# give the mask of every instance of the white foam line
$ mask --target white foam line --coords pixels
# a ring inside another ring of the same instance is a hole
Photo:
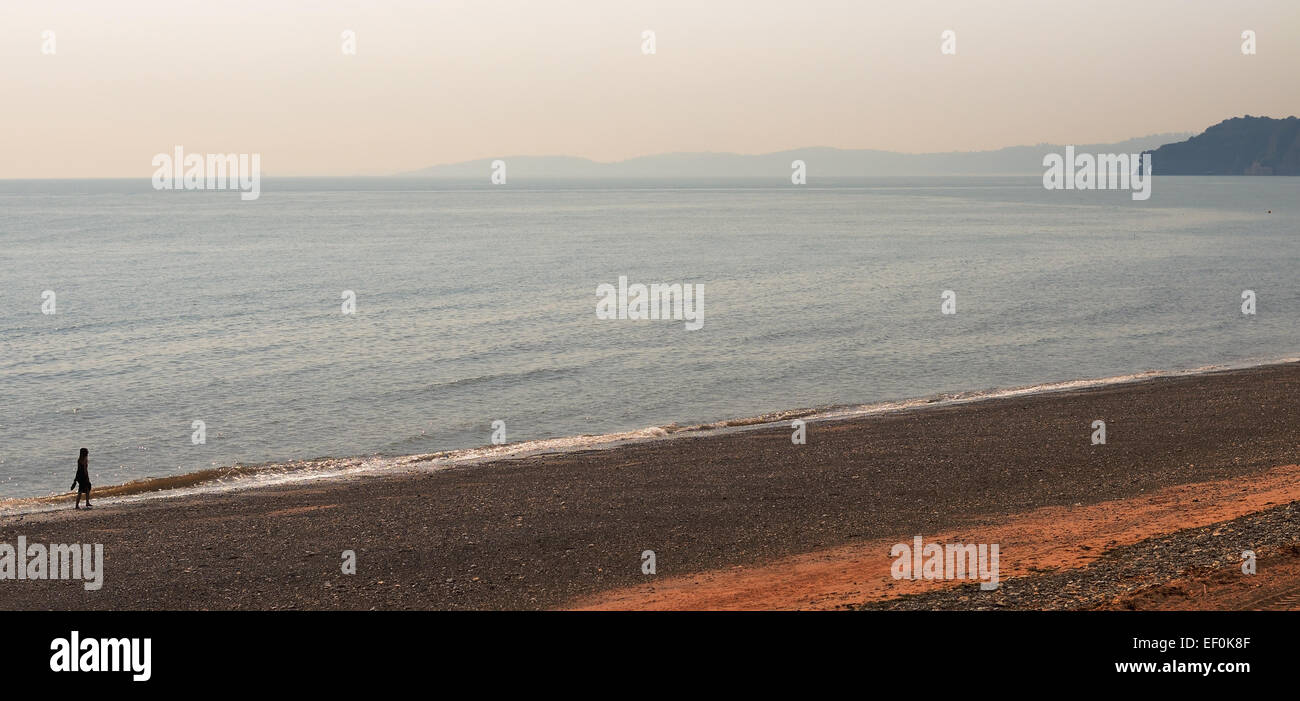
[[[1300,362],[1300,356],[1259,363],[1208,366],[1187,370],[1156,370],[1099,378],[1070,380],[994,390],[959,393],[820,410],[793,410],[696,426],[666,428],[659,426],[606,434],[569,436],[418,455],[329,458],[267,465],[253,473],[191,486],[123,496],[96,499],[109,507],[156,500],[245,490],[251,488],[437,470],[547,454],[561,454],[589,450],[606,450],[630,444],[682,438],[697,438],[787,426],[795,417],[809,423],[841,420],[920,409],[1131,383],[1155,378],[1187,376]],[[0,518],[65,510],[66,504],[31,503],[27,498],[0,505]],[[771,416],[771,421],[753,421]]]

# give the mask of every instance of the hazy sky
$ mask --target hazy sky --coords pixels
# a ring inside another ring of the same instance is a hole
[[[189,151],[259,153],[267,175],[382,174],[477,158],[561,154],[608,160],[672,151],[766,152],[813,145],[910,151],[974,150],[1037,142],[1096,143],[1170,131],[1197,131],[1232,115],[1300,116],[1300,0],[878,1],[780,0],[465,0],[393,1],[187,0],[5,0],[0,20],[0,177],[149,177],[152,156],[181,144]],[[950,28],[957,34],[957,55],[940,54],[941,33]],[[1243,56],[1241,32],[1257,32],[1258,54]],[[341,33],[356,31],[357,55],[343,54]],[[642,54],[642,31],[656,31],[656,54]],[[41,53],[45,30],[55,31],[55,55]]]

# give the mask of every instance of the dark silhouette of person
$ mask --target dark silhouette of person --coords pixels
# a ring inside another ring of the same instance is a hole
[[[73,507],[80,510],[80,502],[83,493],[86,498],[86,508],[93,508],[90,500],[91,484],[88,473],[88,448],[81,448],[79,457],[77,461],[77,470],[72,487],[78,490],[76,505]]]

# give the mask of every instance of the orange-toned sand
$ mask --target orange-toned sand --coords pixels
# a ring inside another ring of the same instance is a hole
[[[1241,611],[1252,610],[1293,611],[1300,610],[1300,547],[1291,546],[1270,557],[1261,558],[1258,562],[1256,575],[1243,577],[1236,568],[1210,571],[1195,571],[1155,588],[1143,589],[1104,605],[1099,609],[1120,610],[1224,610]]]
[[[1247,478],[1186,484],[1135,497],[1083,506],[1041,508],[985,526],[958,531],[922,534],[926,543],[999,543],[1001,580],[1038,571],[1084,566],[1107,550],[1168,533],[1237,518],[1280,504],[1300,500],[1300,465],[1287,465]],[[568,608],[583,609],[692,610],[827,609],[880,600],[954,585],[949,581],[892,579],[890,549],[896,542],[910,543],[914,533],[900,533],[894,538],[852,544],[786,558],[762,566],[706,572],[687,576],[658,578],[643,586],[610,591],[572,602]]]

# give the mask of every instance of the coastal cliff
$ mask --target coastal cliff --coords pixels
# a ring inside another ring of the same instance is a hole
[[[1300,120],[1293,116],[1283,119],[1247,116],[1226,120],[1210,127],[1201,134],[1184,141],[1164,145],[1152,151],[1152,171],[1158,175],[1300,175]]]

